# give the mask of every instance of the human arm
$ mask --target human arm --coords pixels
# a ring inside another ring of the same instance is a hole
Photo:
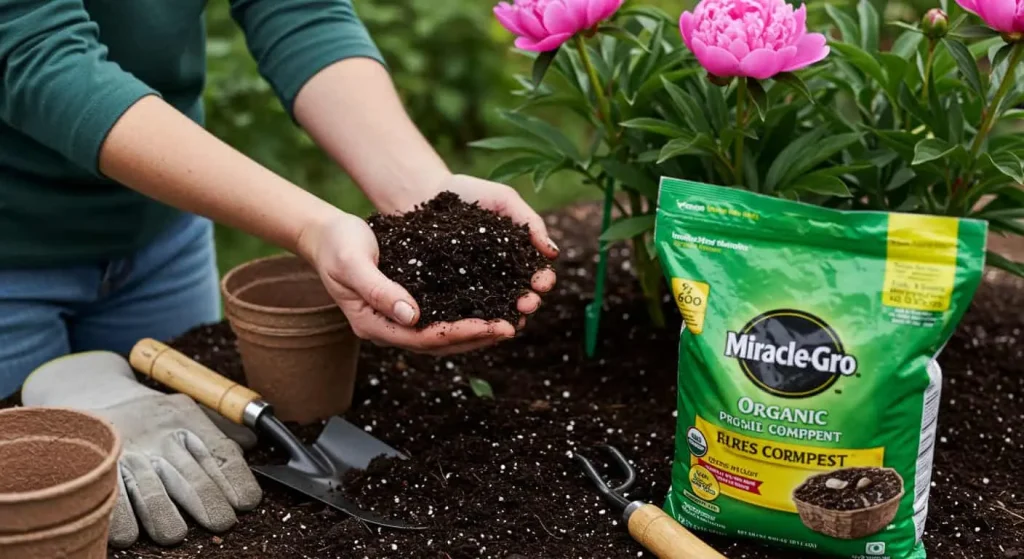
[[[330,235],[317,237],[319,245],[338,256],[331,264],[345,269],[320,271],[333,277],[364,305],[405,324],[416,317],[415,301],[401,288],[380,274],[375,265],[377,247],[371,231],[364,221],[341,211],[273,173],[231,148],[161,99],[159,93],[108,59],[96,22],[91,21],[82,0],[0,0],[0,67],[4,85],[0,88],[0,120],[95,175],[104,176],[155,199],[242,230],[311,260],[308,231],[330,229]],[[351,325],[363,336],[417,351],[442,351],[453,343],[477,339],[478,332],[450,331],[446,337],[413,336],[403,330],[392,335],[354,320]],[[381,298],[383,285],[391,298]]]
[[[380,212],[388,213],[406,211],[447,189],[529,226],[536,247],[551,259],[558,254],[540,218],[510,187],[453,173],[423,137],[407,115],[380,55],[349,0],[232,0],[232,14],[246,34],[249,46],[260,69],[292,116],[354,180]],[[537,274],[532,286],[537,293],[549,290],[554,284],[554,272],[546,270]],[[540,299],[534,292],[520,300],[519,310],[527,315],[537,309]],[[292,58],[290,53],[304,53],[300,59]],[[326,250],[322,257],[333,258]],[[330,287],[330,277],[324,281]]]

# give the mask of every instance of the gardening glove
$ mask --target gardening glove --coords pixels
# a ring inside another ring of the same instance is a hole
[[[50,361],[34,371],[23,384],[22,397],[24,405],[65,407],[91,411],[109,420],[123,438],[123,452],[119,462],[119,496],[112,514],[109,541],[114,548],[126,548],[135,543],[139,534],[139,523],[156,544],[173,545],[182,542],[187,532],[186,523],[174,503],[180,505],[201,526],[214,533],[226,531],[237,522],[235,510],[246,511],[255,508],[262,499],[262,492],[243,456],[242,447],[251,448],[257,439],[250,430],[230,423],[183,394],[167,395],[138,383],[128,362],[118,354],[100,351],[77,354]]]

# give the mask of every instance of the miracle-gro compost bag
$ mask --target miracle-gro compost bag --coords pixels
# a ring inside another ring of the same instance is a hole
[[[977,220],[883,212],[839,211],[738,190],[666,178],[661,181],[655,236],[659,257],[684,322],[679,342],[678,419],[671,489],[664,506],[667,512],[690,529],[754,539],[831,556],[862,559],[919,559],[927,556],[921,540],[926,518],[942,375],[935,360],[967,308],[981,280],[988,224]]]

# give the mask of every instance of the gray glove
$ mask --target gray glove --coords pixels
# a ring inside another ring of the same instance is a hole
[[[112,547],[125,548],[134,544],[139,535],[139,523],[156,544],[173,545],[182,542],[187,532],[186,524],[174,503],[180,505],[197,523],[214,533],[226,531],[238,522],[234,510],[245,511],[255,508],[262,499],[262,492],[242,455],[242,447],[252,447],[256,440],[252,431],[227,421],[183,394],[166,395],[138,383],[128,362],[118,354],[109,352],[87,352],[59,358],[35,370],[23,384],[22,399],[25,406],[54,406],[88,410],[109,420],[123,437],[123,450],[119,463],[120,493],[112,515],[109,540]]]

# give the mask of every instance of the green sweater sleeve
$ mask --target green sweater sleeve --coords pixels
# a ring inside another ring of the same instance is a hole
[[[107,59],[107,48],[100,43],[98,26],[90,20],[81,0],[0,0],[0,71],[3,81],[0,87],[0,118],[8,125],[55,151],[87,170],[98,175],[98,157],[101,146],[112,126],[128,108],[143,96],[158,93]]]
[[[367,57],[386,65],[381,54],[358,16],[350,0],[231,0],[231,14],[245,34],[248,46],[258,65],[261,75],[267,80],[286,109],[292,116],[295,98],[303,85],[321,69],[339,60],[354,57]]]

